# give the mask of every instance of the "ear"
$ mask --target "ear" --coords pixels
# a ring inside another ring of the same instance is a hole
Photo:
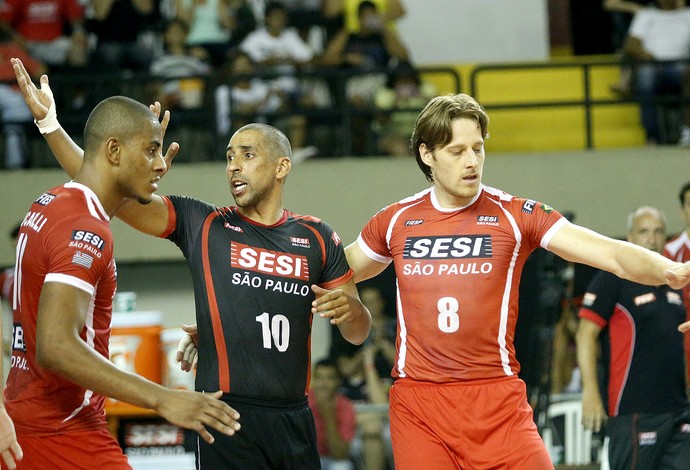
[[[105,150],[106,156],[110,162],[114,165],[119,165],[121,157],[121,146],[119,141],[115,138],[109,138],[105,144]]]
[[[426,144],[422,143],[419,147],[419,153],[422,161],[427,165],[431,167],[434,159],[432,151],[427,148]]]
[[[276,172],[276,179],[285,179],[291,169],[292,162],[291,162],[290,158],[286,157],[282,157],[277,161]]]

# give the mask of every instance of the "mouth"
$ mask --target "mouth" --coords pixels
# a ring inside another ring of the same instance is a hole
[[[153,192],[156,192],[158,189],[158,181],[160,181],[160,177],[156,177],[150,182]]]
[[[237,195],[243,192],[246,187],[247,187],[247,183],[243,181],[239,180],[232,180],[230,184],[231,190],[233,194],[233,195]]]

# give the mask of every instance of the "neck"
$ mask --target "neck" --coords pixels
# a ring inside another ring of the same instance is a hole
[[[74,181],[88,187],[97,196],[108,216],[112,218],[127,200],[117,189],[112,181],[112,179],[92,167],[90,163],[85,161],[75,177]]]

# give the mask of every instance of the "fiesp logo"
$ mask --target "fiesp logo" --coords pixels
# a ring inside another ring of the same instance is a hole
[[[276,252],[239,243],[231,242],[231,266],[234,268],[247,270],[272,275],[297,279],[309,280],[309,267],[306,257],[284,252]]]

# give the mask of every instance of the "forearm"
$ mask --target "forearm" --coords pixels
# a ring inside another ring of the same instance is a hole
[[[166,392],[165,388],[138,375],[120,369],[111,362],[86,345],[80,338],[76,337],[68,341],[62,340],[58,346],[49,348],[46,355],[39,361],[41,366],[79,385],[96,393],[144,408],[158,410],[162,402],[162,395]]]
[[[614,252],[614,261],[620,270],[612,272],[620,277],[635,282],[648,285],[660,285],[667,284],[667,280],[664,274],[664,271],[678,265],[678,263],[668,259],[658,253],[630,243],[622,243]]]
[[[342,336],[349,342],[356,345],[361,344],[365,341],[369,333],[371,326],[371,316],[369,310],[363,305],[359,299],[352,298],[351,303],[351,316],[348,320],[343,322],[338,325]]]
[[[83,151],[66,132],[61,126],[58,130],[47,134],[43,134],[46,141],[49,147],[55,156],[60,165],[71,178],[75,177],[83,161]]]
[[[583,392],[586,391],[590,394],[600,396],[600,392],[597,373],[597,350],[598,344],[597,340],[590,335],[582,334],[578,334],[577,339],[577,356],[579,369],[580,369]]]
[[[376,368],[373,364],[365,364],[365,374],[368,392],[369,400],[372,404],[388,404],[388,395],[386,389],[383,384]]]

